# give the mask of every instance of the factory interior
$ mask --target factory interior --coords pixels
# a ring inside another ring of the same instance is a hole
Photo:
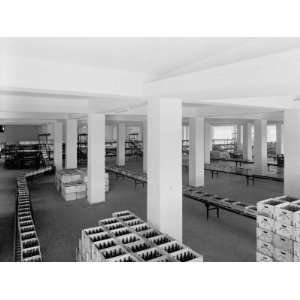
[[[300,261],[300,162],[299,158],[300,136],[300,38],[0,38],[0,154],[0,261],[85,262],[107,261],[130,262],[134,261],[167,262],[171,261],[222,262]]]

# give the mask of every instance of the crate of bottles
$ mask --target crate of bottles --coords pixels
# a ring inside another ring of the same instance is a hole
[[[180,261],[184,262],[193,261],[203,261],[203,257],[199,254],[165,234],[161,233],[129,211],[114,212],[112,217],[98,221],[99,226],[82,230],[81,245],[78,249],[78,256],[84,261],[131,262],[135,261],[154,262],[163,262]]]
[[[28,248],[21,251],[21,261],[23,262],[40,261],[41,261],[42,258],[40,248],[39,246],[36,247]]]
[[[194,251],[190,249],[184,249],[170,254],[170,256],[179,262],[203,262],[203,256],[200,255]]]

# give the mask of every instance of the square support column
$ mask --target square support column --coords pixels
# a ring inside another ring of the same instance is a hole
[[[61,170],[63,167],[62,153],[63,135],[63,124],[60,122],[55,122],[54,125],[54,164],[56,168],[56,170]]]
[[[284,170],[284,194],[300,198],[300,186],[299,182],[300,174],[300,162],[299,158],[300,138],[300,109],[291,109],[284,111],[284,149],[285,153]]]
[[[243,127],[243,159],[246,160],[252,161],[252,124],[250,123],[245,123]]]
[[[78,131],[78,127],[77,120],[76,120],[71,119],[66,121],[66,157],[65,168],[68,169],[77,168],[77,147]]]
[[[241,124],[237,124],[237,151],[239,152],[243,151],[243,126]]]
[[[283,154],[283,136],[282,131],[283,133],[283,128],[282,128],[284,125],[280,123],[277,123],[276,126],[276,154],[281,155],[279,154]]]
[[[102,202],[105,202],[105,114],[100,114],[92,113],[88,115],[88,202],[91,204]]]
[[[182,104],[181,100],[173,98],[166,98],[162,99],[153,99],[148,102],[148,117],[147,121],[148,139],[148,161],[147,165],[148,169],[147,200],[147,212],[148,222],[161,231],[170,235],[180,241],[182,241],[182,136]]]
[[[190,133],[189,156],[189,185],[197,187],[204,186],[204,119],[197,117],[189,119],[190,129]]]
[[[147,138],[148,138],[147,135],[147,121],[146,121],[144,122],[143,123],[143,172],[146,173],[147,173],[147,143],[148,145]]]
[[[254,135],[254,170],[255,174],[262,175],[266,173],[267,167],[267,121],[265,120],[255,120],[254,123],[255,128]]]
[[[125,166],[126,152],[125,146],[126,136],[126,128],[125,123],[119,123],[118,126],[118,130],[117,149],[117,165],[120,166]]]
[[[211,124],[209,124],[206,120],[204,127],[205,125],[205,140],[204,144],[205,150],[205,164],[210,164],[210,153],[212,149],[212,135],[213,137],[212,129],[213,129]]]
[[[115,141],[117,141],[118,133],[118,126],[117,125],[113,125],[113,138],[111,138]]]

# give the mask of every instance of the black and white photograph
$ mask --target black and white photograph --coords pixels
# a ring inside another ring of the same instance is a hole
[[[54,29],[50,34],[40,31],[36,34],[0,34],[0,267],[28,270],[40,269],[42,274],[54,265],[57,275],[65,270],[79,276],[92,277],[107,270],[131,280],[125,273],[154,268],[153,281],[146,279],[151,286],[161,269],[169,273],[193,276],[185,267],[203,275],[208,268],[217,275],[219,266],[222,271],[238,265],[247,273],[272,268],[274,275],[289,277],[288,273],[280,271],[280,266],[294,268],[300,259],[300,35],[266,34],[260,35],[241,33],[237,35],[193,34],[105,34],[59,33]],[[138,264],[114,264],[133,261]],[[173,262],[179,264],[155,264]]]

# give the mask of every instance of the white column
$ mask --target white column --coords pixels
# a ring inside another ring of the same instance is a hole
[[[255,174],[259,174],[261,175],[266,173],[267,167],[267,121],[265,120],[255,120],[254,123],[254,163],[254,170]]]
[[[284,194],[300,198],[300,186],[299,182],[300,174],[300,162],[299,158],[300,140],[300,109],[291,109],[284,111],[284,148],[285,153],[284,170]]]
[[[68,169],[77,168],[77,147],[78,131],[78,127],[77,120],[71,119],[66,121],[66,141],[65,145],[66,149],[66,153],[65,168]]]
[[[190,122],[190,127],[189,125],[190,130],[189,157],[189,185],[198,187],[199,186],[204,186],[204,119],[199,117],[191,118],[189,122]]]
[[[117,165],[120,166],[124,166],[125,164],[125,148],[126,132],[126,128],[125,123],[119,123],[118,126],[118,130],[117,149]]]
[[[241,124],[237,124],[237,151],[243,151],[242,142],[243,144],[243,126]]]
[[[147,173],[147,121],[143,122],[143,172],[146,173]]]
[[[148,102],[148,121],[147,119],[148,141],[148,158],[147,211],[148,221],[155,227],[181,241],[182,241],[182,145],[182,102],[178,99],[165,98],[163,99],[153,99]]]
[[[243,129],[243,159],[246,160],[252,161],[252,124],[247,122],[247,123],[244,124]]]
[[[118,127],[115,125],[113,125],[113,140],[116,141],[117,140],[118,132]]]
[[[277,123],[276,126],[276,154],[283,154],[283,134],[282,136],[283,128],[282,129],[283,125],[284,124],[279,123]]]
[[[88,115],[88,202],[92,204],[105,201],[105,114],[100,114],[92,113]]]
[[[205,128],[205,140],[204,144],[205,150],[205,164],[210,164],[210,153],[212,149],[212,125],[210,124],[206,121],[204,126]]]
[[[63,168],[62,153],[62,149],[63,131],[63,124],[60,122],[55,122],[54,125],[54,164],[56,168],[56,170],[60,170]]]

